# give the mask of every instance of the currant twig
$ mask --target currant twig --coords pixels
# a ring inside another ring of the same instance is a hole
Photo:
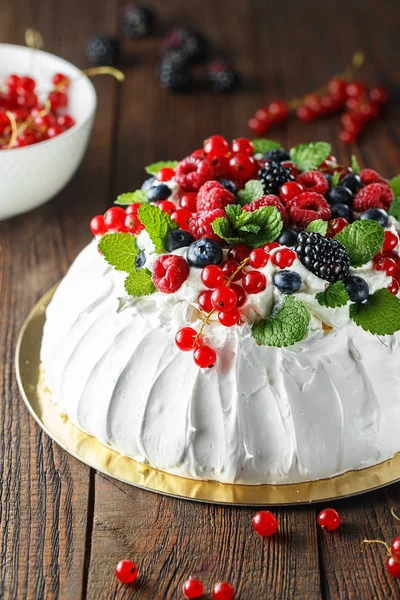
[[[29,48],[36,49],[43,49],[44,45],[44,41],[43,37],[40,32],[32,28],[28,28],[25,32],[25,43]]]
[[[11,128],[11,136],[7,148],[12,148],[14,145],[17,139],[18,135],[18,130],[16,121],[15,117],[11,111],[6,111],[6,113],[5,113],[8,118],[10,122]]]
[[[398,521],[400,521],[400,517],[395,513],[395,509],[393,506],[391,509],[391,515]]]
[[[101,67],[96,67],[85,69],[81,72],[88,77],[99,75],[106,74],[110,75],[116,78],[119,82],[123,82],[125,79],[125,74],[121,71],[113,67],[107,66],[99,66]]]

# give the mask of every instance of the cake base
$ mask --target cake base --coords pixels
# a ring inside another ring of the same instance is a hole
[[[41,376],[40,351],[46,308],[55,292],[56,286],[46,293],[32,310],[23,326],[18,339],[16,355],[16,369],[18,384],[23,398],[31,414],[44,431],[65,450],[89,466],[109,476],[125,483],[165,495],[196,501],[230,505],[259,506],[306,504],[343,498],[374,490],[400,480],[400,453],[393,458],[378,465],[357,471],[351,471],[333,478],[294,484],[270,485],[240,485],[188,479],[163,472],[129,458],[102,444],[95,438],[79,430],[67,417],[62,415],[58,407],[53,403],[51,393],[40,386]]]

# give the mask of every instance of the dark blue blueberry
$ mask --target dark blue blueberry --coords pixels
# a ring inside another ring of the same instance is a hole
[[[143,191],[147,191],[152,186],[156,179],[157,178],[153,176],[145,180],[141,187],[141,188]]]
[[[382,209],[378,208],[371,208],[364,212],[359,216],[360,220],[372,220],[376,221],[383,227],[387,227],[388,223],[388,216],[387,212]]]
[[[210,264],[221,264],[223,260],[223,254],[222,247],[216,242],[207,238],[204,238],[197,240],[190,245],[187,251],[187,262],[191,267],[202,268]]]
[[[360,177],[356,174],[351,173],[345,176],[340,182],[340,186],[344,186],[348,188],[354,194],[356,194],[362,187],[362,183]]]
[[[166,185],[161,183],[161,184],[151,187],[147,190],[146,194],[149,202],[154,202],[164,200],[168,198],[172,194],[172,190]]]
[[[344,218],[349,221],[350,213],[350,209],[348,205],[340,203],[337,204],[333,204],[331,208],[331,217],[332,219],[340,217]]]
[[[283,231],[281,235],[278,239],[278,243],[285,246],[289,247],[293,247],[297,244],[297,240],[298,234],[293,230],[290,229]]]
[[[136,257],[135,262],[135,266],[137,270],[141,269],[144,265],[146,262],[146,256],[144,250],[141,250],[137,256]]]
[[[179,248],[184,247],[190,246],[194,241],[193,236],[188,232],[181,229],[177,229],[172,231],[167,234],[165,241],[165,248],[167,252],[171,252]]]
[[[344,279],[344,283],[349,294],[350,300],[353,302],[363,302],[368,298],[369,294],[369,287],[366,281],[362,278],[358,276],[353,275],[349,275]]]
[[[353,194],[350,189],[341,185],[336,186],[330,189],[327,195],[328,202],[332,204],[339,204],[337,203],[351,205],[353,198]]]
[[[301,278],[296,272],[289,270],[282,270],[276,272],[273,277],[273,282],[276,287],[280,291],[285,294],[290,294],[295,292],[299,290],[301,286],[302,282]]]
[[[233,194],[236,195],[237,193],[237,188],[236,184],[232,181],[228,179],[219,179],[218,181],[222,186]]]
[[[329,188],[330,189],[332,184],[333,178],[333,176],[331,174],[327,173],[325,174],[324,175],[324,176],[327,182],[328,182]]]
[[[276,148],[278,149],[273,149],[263,154],[263,159],[273,161],[279,163],[290,160],[290,156],[288,152],[282,148]]]

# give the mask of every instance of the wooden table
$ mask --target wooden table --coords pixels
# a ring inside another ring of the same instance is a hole
[[[252,510],[201,505],[163,497],[121,484],[77,462],[49,439],[33,421],[20,398],[14,375],[14,352],[18,332],[31,306],[64,275],[78,252],[91,238],[88,226],[91,216],[105,210],[119,193],[137,188],[144,179],[143,166],[155,160],[180,158],[199,145],[206,136],[216,132],[233,137],[247,134],[246,120],[259,105],[277,97],[291,98],[319,87],[329,76],[343,70],[355,50],[363,49],[367,58],[361,76],[371,83],[380,82],[392,88],[393,102],[387,114],[369,127],[355,151],[361,163],[375,168],[388,177],[400,172],[399,46],[399,0],[360,0],[328,2],[266,2],[262,0],[171,0],[148,1],[158,12],[163,25],[177,21],[200,26],[217,47],[232,56],[247,83],[237,95],[214,97],[203,91],[188,96],[169,96],[154,81],[160,38],[123,42],[127,80],[122,86],[108,78],[96,78],[99,106],[93,137],[83,165],[71,183],[54,201],[28,214],[0,223],[0,386],[1,394],[0,417],[0,597],[8,599],[164,599],[181,598],[181,585],[188,574],[200,575],[208,591],[216,580],[231,580],[240,599],[375,599],[400,598],[400,584],[384,572],[384,550],[376,547],[360,554],[359,541],[366,537],[391,541],[400,530],[389,509],[400,502],[400,484],[359,498],[333,503],[341,512],[344,526],[333,535],[320,530],[315,523],[320,506],[275,509],[280,523],[280,534],[265,542],[251,531]],[[95,31],[117,33],[121,8],[115,0],[105,2],[69,0],[16,0],[0,3],[0,42],[23,43],[25,27],[32,26],[42,31],[47,49],[85,68],[84,43]],[[338,117],[306,125],[293,120],[270,134],[287,146],[309,140],[329,140],[340,160],[349,161],[350,151],[337,142]],[[123,557],[132,557],[140,566],[140,577],[133,589],[119,585],[112,573],[116,562]]]

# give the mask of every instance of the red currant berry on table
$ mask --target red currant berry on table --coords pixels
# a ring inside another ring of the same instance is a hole
[[[249,265],[255,269],[259,269],[265,267],[269,261],[270,255],[262,248],[259,248],[252,250],[249,256]]]
[[[224,282],[224,273],[220,267],[216,265],[211,264],[203,268],[201,275],[201,280],[204,285],[208,288],[213,289],[220,287]]]
[[[328,92],[331,98],[341,102],[343,104],[347,98],[347,94],[346,90],[347,86],[347,82],[343,79],[338,77],[335,77],[330,80],[328,84]]]
[[[158,256],[154,264],[152,278],[155,285],[159,291],[168,294],[176,292],[186,280],[189,274],[189,265],[183,257],[171,254]]]
[[[286,268],[291,266],[296,258],[296,253],[289,249],[285,248],[278,251],[272,255],[272,263],[282,269]]]
[[[296,113],[297,118],[302,121],[309,122],[315,119],[317,115],[316,114],[310,107],[306,106],[301,106],[297,108]]]
[[[346,89],[346,93],[348,97],[360,98],[366,91],[366,87],[362,82],[356,81],[352,81],[347,84]]]
[[[334,531],[339,527],[341,523],[341,519],[339,514],[335,509],[328,508],[321,511],[318,516],[317,519],[318,524],[321,528],[325,528],[329,531]]]
[[[252,522],[253,529],[262,537],[268,537],[274,535],[278,529],[278,520],[271,512],[267,511],[260,511],[253,517]]]
[[[385,239],[382,248],[383,251],[388,251],[392,250],[398,245],[399,241],[399,237],[390,231],[385,231]]]
[[[396,279],[392,278],[392,279],[391,283],[387,286],[387,288],[393,295],[397,295],[398,294],[400,289],[400,285]]]
[[[229,163],[229,167],[231,175],[236,179],[240,181],[246,181],[251,178],[254,172],[255,168],[255,164],[253,158],[245,154],[236,154],[230,159]]]
[[[165,182],[169,181],[174,177],[175,173],[174,169],[167,167],[164,168],[160,169],[161,170],[157,172],[156,178],[158,181]]]
[[[190,211],[186,209],[180,208],[171,213],[171,218],[178,224],[180,228],[186,231],[189,231],[189,221],[192,217],[193,215]]]
[[[223,136],[217,135],[213,135],[204,141],[203,147],[206,154],[216,156],[225,156],[229,150],[229,145],[227,141]]]
[[[239,263],[246,259],[251,251],[250,247],[244,244],[237,244],[231,247],[230,247],[227,254],[229,260],[230,259],[236,261]]]
[[[198,580],[193,578],[189,578],[188,580],[184,582],[182,590],[185,597],[189,599],[194,599],[199,598],[203,595],[204,591],[203,584]]]
[[[234,273],[238,270],[239,266],[238,262],[231,260],[229,260],[224,263],[223,263],[221,267],[225,278],[229,279],[233,276],[232,281],[236,281],[240,280],[243,276],[243,273],[240,269],[233,278]]]
[[[211,301],[211,296],[212,292],[211,290],[207,290],[200,293],[198,298],[198,302],[200,307],[205,313],[209,313],[213,308]]]
[[[211,302],[214,309],[221,312],[227,312],[236,308],[237,298],[235,291],[230,287],[225,286],[221,286],[212,292],[211,298]]]
[[[285,120],[289,113],[289,108],[286,102],[281,100],[277,100],[270,103],[267,108],[269,113],[274,121],[280,121]]]
[[[93,217],[91,221],[90,222],[90,229],[93,235],[104,235],[108,230],[105,224],[103,215],[98,215],[94,217]]]
[[[68,88],[70,85],[70,79],[67,75],[60,73],[56,73],[58,74],[55,74],[52,81],[54,85],[55,86],[59,88]]]
[[[188,192],[183,194],[180,198],[179,203],[180,207],[190,211],[191,213],[196,212],[197,208],[196,209],[197,199],[197,193],[193,192]]]
[[[237,324],[240,320],[240,313],[238,309],[234,308],[233,310],[226,312],[219,312],[218,315],[219,322],[223,325],[227,327],[231,327]]]
[[[279,194],[281,198],[284,202],[287,202],[303,192],[306,189],[300,183],[294,182],[288,182],[283,184],[280,189]]]
[[[178,348],[183,351],[187,351],[194,350],[196,337],[198,332],[194,329],[190,327],[184,327],[177,331],[175,338],[175,342]]]
[[[124,209],[120,207],[111,207],[105,214],[104,219],[105,225],[109,231],[117,232],[124,228],[125,224],[126,213]]]
[[[400,535],[393,540],[393,541],[391,545],[391,552],[393,556],[400,559]]]
[[[121,560],[117,565],[115,569],[115,574],[119,581],[125,584],[129,584],[133,583],[136,579],[138,574],[138,569],[135,563],[129,560]]]
[[[246,294],[241,286],[236,284],[231,284],[231,290],[232,288],[235,292],[237,296],[237,300],[236,307],[239,308],[243,306],[245,304],[246,300]]]
[[[251,132],[252,132],[256,135],[262,135],[267,130],[268,126],[269,125],[256,117],[251,117],[248,122],[248,126]]]
[[[369,96],[372,101],[380,104],[384,104],[387,102],[389,95],[387,89],[383,87],[379,86],[378,87],[372,88],[369,91]]]
[[[212,591],[212,596],[214,600],[232,600],[234,597],[234,589],[232,585],[227,582],[216,583]]]
[[[232,152],[235,154],[245,154],[251,157],[254,153],[254,147],[252,143],[249,139],[245,138],[238,138],[233,140],[232,145]]]
[[[259,271],[252,270],[246,273],[243,278],[242,283],[243,289],[249,294],[256,294],[262,291],[266,288],[267,283],[265,275]]]
[[[396,578],[400,578],[400,560],[393,556],[389,556],[387,559],[386,564],[386,569],[390,575],[391,575]]]
[[[215,364],[216,360],[216,354],[214,349],[206,345],[202,345],[194,351],[194,363],[201,368],[207,368],[211,367]]]

